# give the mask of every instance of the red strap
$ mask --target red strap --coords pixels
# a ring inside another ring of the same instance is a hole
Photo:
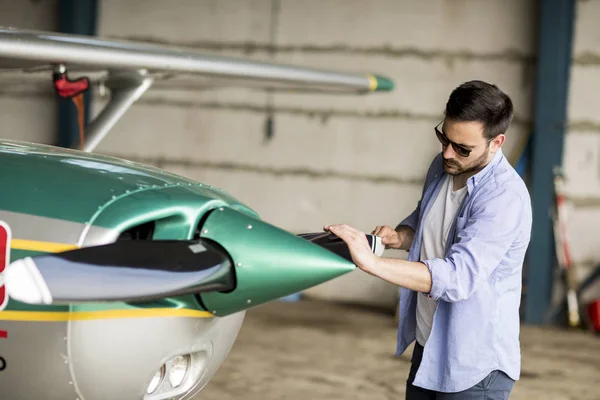
[[[85,77],[75,80],[70,80],[64,72],[54,72],[53,77],[54,87],[58,95],[63,98],[71,98],[77,109],[78,115],[79,133],[80,147],[82,151],[84,147],[84,119],[85,115],[83,93],[89,89],[89,79]]]
[[[85,110],[84,107],[84,103],[83,92],[78,94],[71,98],[77,109],[78,115],[79,133],[80,145],[80,149],[83,150],[84,148],[84,114]]]

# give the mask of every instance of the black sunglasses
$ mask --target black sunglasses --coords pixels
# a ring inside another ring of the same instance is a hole
[[[441,144],[445,147],[451,144],[455,152],[459,155],[463,157],[468,157],[472,150],[465,147],[461,145],[451,141],[445,134],[438,129],[439,125],[444,121],[441,121],[435,128],[436,135]],[[488,139],[485,144],[489,143],[492,139]]]
[[[467,157],[471,154],[471,149],[466,148],[461,145],[451,141],[445,134],[438,129],[439,125],[444,121],[441,121],[435,128],[436,135],[441,144],[446,148],[450,143],[452,146],[454,151],[459,155],[463,157]]]

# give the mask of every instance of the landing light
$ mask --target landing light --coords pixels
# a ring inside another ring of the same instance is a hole
[[[190,354],[176,355],[166,361],[156,373],[153,377],[147,389],[144,399],[149,400],[177,400],[183,398],[202,378],[207,370],[209,355],[206,350],[201,350]]]
[[[161,367],[156,373],[152,379],[147,389],[147,393],[150,394],[154,393],[159,386],[162,382],[165,376],[166,370],[165,364],[161,366]]]
[[[183,382],[191,363],[189,354],[184,356],[177,356],[172,359],[168,361],[169,367],[169,379],[170,383],[173,388],[178,388]]]

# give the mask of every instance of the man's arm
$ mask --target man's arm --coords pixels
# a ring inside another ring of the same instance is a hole
[[[432,287],[429,294],[431,298],[452,302],[468,299],[489,277],[499,265],[509,249],[518,237],[530,227],[531,221],[530,204],[517,192],[510,188],[506,187],[488,194],[474,205],[470,216],[458,233],[458,242],[452,245],[446,258],[440,259],[424,260],[432,276]]]
[[[515,239],[530,222],[530,213],[525,212],[527,206],[516,191],[509,189],[489,195],[480,205],[475,206],[469,220],[459,233],[459,241],[452,246],[446,258],[412,262],[400,259],[379,258],[373,254],[363,233],[347,225],[334,225],[326,228],[346,242],[355,263],[362,270],[396,285],[420,292],[428,293],[433,299],[454,302],[469,298],[474,292],[489,276],[500,263],[502,258]]]
[[[365,267],[361,269],[370,274],[376,276],[393,284],[415,291],[425,293],[430,293],[432,286],[432,276],[428,268],[424,263],[407,261],[402,259],[384,258],[379,258],[374,261],[372,268]]]
[[[420,292],[429,293],[432,286],[432,278],[429,270],[427,266],[420,262],[413,262],[400,259],[390,258],[381,258],[373,254],[364,233],[348,225],[332,225],[323,227],[324,229],[333,233],[345,241],[355,264],[364,271],[396,285]],[[409,226],[405,228],[412,230]]]

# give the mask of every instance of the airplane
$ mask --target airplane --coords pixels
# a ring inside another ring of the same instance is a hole
[[[52,87],[57,95],[74,101],[81,113],[82,95],[93,87],[107,87],[111,97],[105,108],[85,128],[80,121],[80,149],[66,148],[37,143],[0,139],[0,184],[4,188],[0,201],[0,390],[2,399],[91,400],[140,400],[191,399],[198,395],[218,370],[233,346],[248,309],[296,293],[356,269],[342,241],[324,233],[294,234],[262,220],[255,211],[222,189],[148,165],[94,153],[95,148],[130,107],[152,87],[180,77],[197,78],[206,85],[234,85],[292,91],[360,95],[393,90],[393,81],[382,76],[320,69],[238,59],[137,42],[0,27],[0,75],[12,80],[16,74]],[[374,253],[381,254],[381,240],[367,234]]]

